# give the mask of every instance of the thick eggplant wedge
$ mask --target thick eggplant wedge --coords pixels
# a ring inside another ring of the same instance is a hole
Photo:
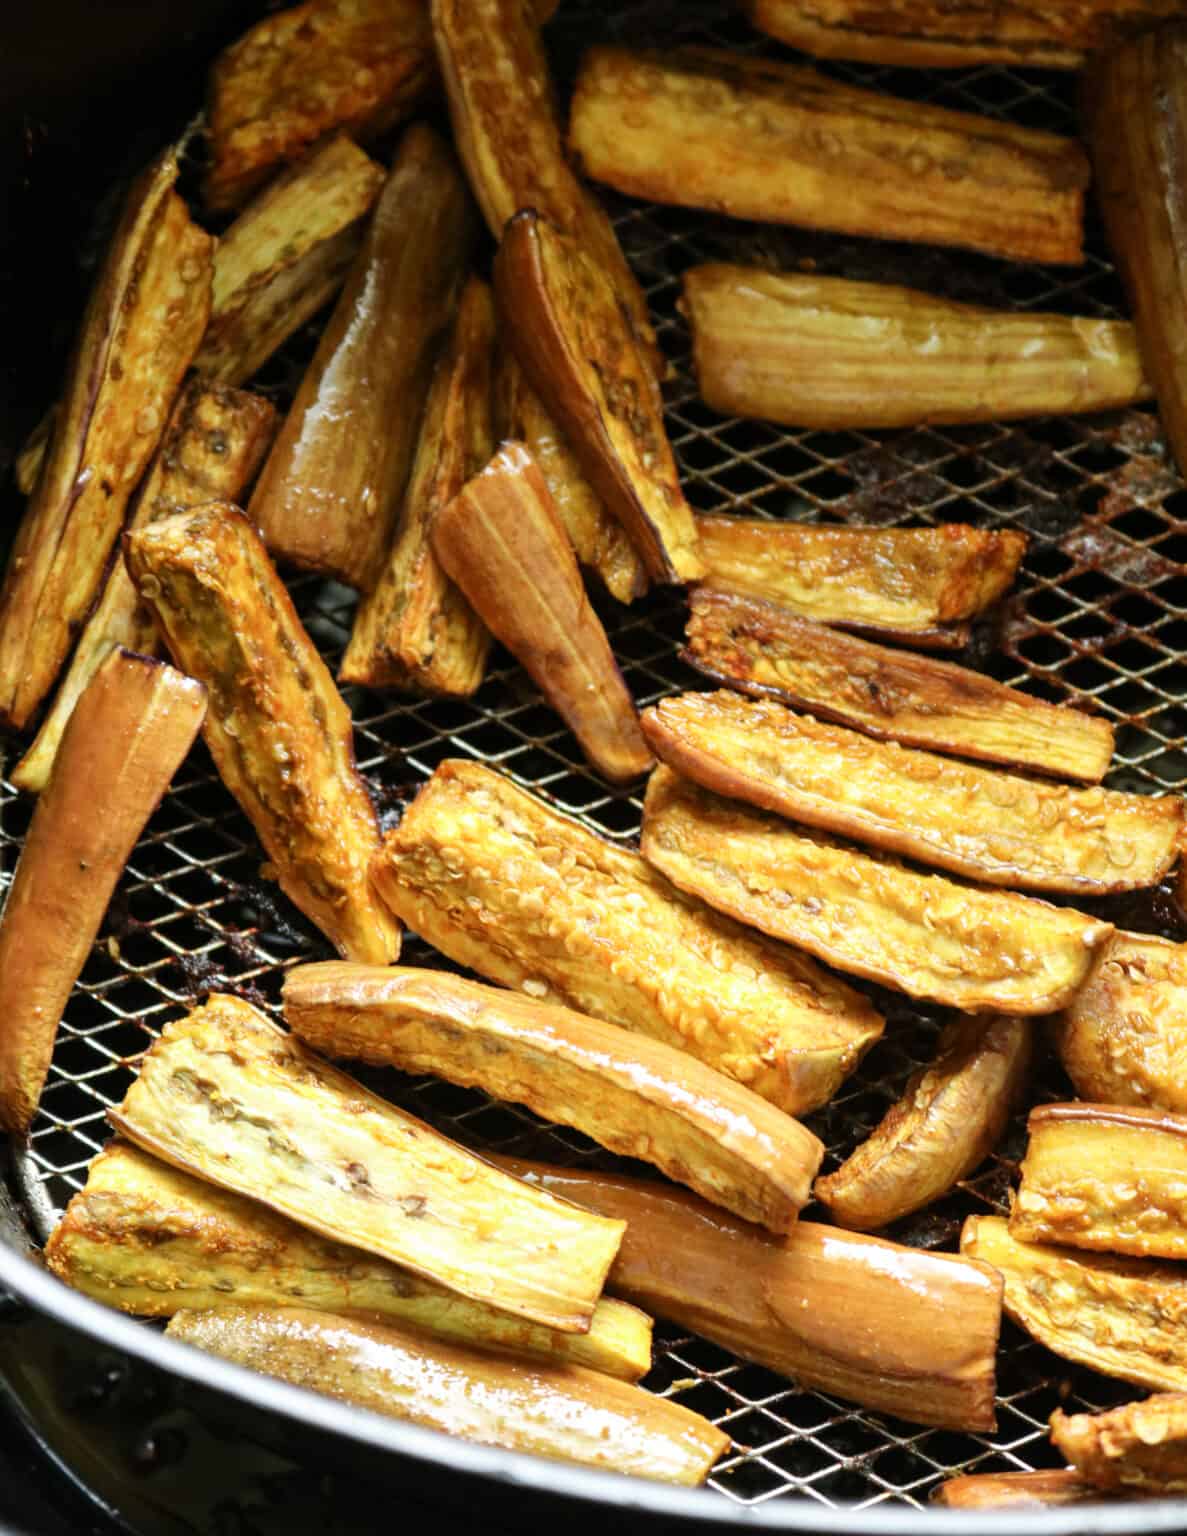
[[[934,528],[882,529],[808,525],[726,515],[696,518],[706,587],[779,603],[802,617],[930,649],[956,649],[968,639],[968,622],[996,601],[1010,588],[1026,547],[1026,536],[1013,530],[987,531],[955,523]]]
[[[421,790],[372,867],[373,882],[392,909],[449,958],[503,985],[617,1024],[688,1052],[793,1115],[824,1104],[882,1032],[882,1020],[865,999],[794,951],[759,937],[677,892],[637,854],[604,840],[489,768],[463,760],[446,760]]]
[[[231,386],[249,379],[291,334],[314,316],[340,288],[362,242],[365,217],[378,197],[386,175],[381,166],[341,134],[319,146],[281,175],[252,201],[220,238],[214,262],[212,314],[194,365],[204,376]]]
[[[530,383],[560,425],[594,491],[626,530],[652,580],[673,583],[696,580],[703,574],[692,511],[685,500],[664,423],[662,397],[649,363],[624,317],[614,289],[581,245],[529,208],[508,222],[494,264],[494,280],[505,334]]]
[[[1105,1498],[1099,1488],[1073,1468],[1030,1472],[971,1474],[948,1479],[932,1494],[932,1503],[942,1507],[978,1510],[992,1509],[1060,1507],[1067,1505],[1101,1500]]]
[[[1146,1495],[1181,1495],[1187,1492],[1187,1394],[1163,1393],[1141,1402],[1133,1402],[1096,1414],[1069,1414],[1057,1409],[1050,1418],[1050,1439],[1082,1478],[1109,1492]]]
[[[6,1003],[0,1033],[0,1126],[14,1134],[26,1133],[35,1115],[49,1066],[58,1024],[74,984],[88,956],[131,850],[198,732],[207,704],[203,685],[152,659],[117,650],[107,658],[83,693],[65,729],[48,786],[38,802],[13,878],[0,924],[0,983]]]
[[[505,442],[491,460],[436,516],[431,539],[437,558],[492,633],[517,658],[573,732],[588,763],[610,782],[627,782],[648,771],[655,762],[640,730],[636,709],[601,622],[586,593],[573,549],[539,468],[523,443]]]
[[[671,1046],[554,1005],[439,971],[370,967],[330,962],[298,967],[287,975],[283,992],[284,1017],[295,1034],[320,1053],[437,1077],[524,1104],[547,1121],[573,1126],[614,1152],[648,1161],[713,1202],[778,1233],[788,1231],[806,1201],[825,1149],[815,1136],[754,1093]]]
[[[275,434],[278,418],[275,407],[263,397],[193,379],[180,394],[159,450],[139,489],[127,526],[140,527],[155,519],[212,500],[239,502],[258,470]],[[107,655],[118,646],[148,656],[162,650],[156,623],[138,595],[121,557],[116,558],[109,569],[101,594],[84,627],[51,706],[32,745],[10,775],[19,789],[39,793],[45,788],[67,722],[84,688]]]
[[[368,865],[380,846],[378,822],[367,791],[355,767],[350,714],[254,530],[240,510],[212,502],[193,511],[169,515],[133,532],[127,542],[127,567],[179,667],[208,685],[212,702],[203,735],[221,777],[252,822],[284,893],[322,930],[346,959],[388,964],[399,954],[401,928],[369,886]]]
[[[339,674],[340,680],[376,688],[387,687],[460,697],[472,695],[482,682],[491,643],[491,633],[434,554],[430,535],[439,515],[493,452],[491,356],[495,333],[493,301],[487,284],[473,276],[462,291],[448,343],[433,372],[410,476],[391,547],[386,551],[377,583],[361,600]]]
[[[323,1236],[398,1264],[461,1295],[560,1331],[585,1333],[621,1236],[621,1222],[595,1217],[522,1184],[332,1069],[246,1002],[216,993],[186,1018],[169,1023],[142,1060],[139,1075],[110,1119],[124,1137],[185,1171],[261,1203]]]
[[[701,398],[722,414],[825,429],[905,427],[927,423],[963,423],[1102,411],[1150,398],[1133,326],[1127,321],[997,310],[940,298],[906,287],[718,263],[691,267],[683,275],[683,306],[691,326],[695,372]]]
[[[1085,1252],[1020,1241],[1011,1235],[1005,1218],[974,1215],[965,1221],[961,1237],[961,1253],[997,1269],[1004,1282],[1004,1307],[1008,1317],[1056,1354],[1104,1374],[1156,1391],[1187,1391],[1187,1273],[1181,1265]]]
[[[711,694],[683,694],[664,699],[642,714],[643,729],[658,757],[704,786],[835,834],[879,847],[987,884],[1092,896],[1156,885],[1175,859],[1185,810],[1181,797],[1143,795],[1035,781],[885,742],[793,712],[771,699],[748,699],[725,689]]]
[[[1070,707],[1053,705],[959,665],[896,648],[886,647],[799,617],[778,604],[701,587],[692,592],[683,659],[717,683],[757,697],[765,697],[858,730],[873,738],[1091,783],[1100,781],[1112,760],[1114,737],[1110,723]]]
[[[148,1317],[170,1317],[177,1311],[294,1305],[417,1329],[465,1344],[557,1363],[582,1365],[628,1381],[637,1381],[651,1365],[651,1319],[628,1302],[599,1299],[587,1334],[559,1333],[455,1294],[412,1272],[317,1235],[261,1204],[187,1174],[123,1141],[112,1141],[90,1166],[85,1188],[73,1198],[45,1248],[45,1262],[52,1272],[72,1287],[125,1312]]]
[[[377,580],[405,488],[439,339],[449,322],[477,223],[452,152],[426,124],[415,124],[403,134],[358,255],[254,492],[249,511],[274,557],[330,574],[366,591]]]
[[[1090,171],[1083,150],[1073,139],[843,84],[808,67],[708,48],[675,49],[660,53],[597,46],[586,52],[576,84],[569,125],[569,145],[586,174],[632,196],[771,223],[785,223],[853,234],[971,248],[1008,259],[1054,263],[1082,262],[1083,204]]]
[[[178,172],[175,152],[164,153],[134,184],[88,304],[38,480],[15,540],[0,595],[0,723],[17,729],[26,725],[51,688],[78,627],[96,598],[131,495],[164,432],[174,397],[205,329],[210,307],[213,239],[194,226],[181,199],[171,190]]]
[[[567,1200],[627,1222],[625,1236],[607,1282],[609,1290],[751,1361],[792,1378],[803,1388],[823,1391],[916,1422],[956,1429],[987,1430],[994,1426],[995,1356],[1001,1317],[1001,1280],[989,1267],[951,1255],[928,1252],[813,1222],[802,1221],[778,1239],[672,1187],[628,1177],[558,1168],[503,1158],[499,1164]]]
[[[242,1365],[361,1408],[422,1425],[475,1442],[675,1484],[700,1485],[729,1444],[729,1437],[695,1412],[629,1384],[581,1368],[518,1362],[417,1333],[294,1307],[271,1309],[240,1308],[175,1314],[166,1331],[172,1337]]]

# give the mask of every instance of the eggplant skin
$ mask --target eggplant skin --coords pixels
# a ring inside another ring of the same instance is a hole
[[[1057,1408],[1050,1418],[1050,1439],[1081,1477],[1110,1492],[1148,1496],[1182,1495],[1187,1492],[1187,1393],[1163,1393],[1141,1402],[1124,1404],[1101,1413],[1070,1415]]]

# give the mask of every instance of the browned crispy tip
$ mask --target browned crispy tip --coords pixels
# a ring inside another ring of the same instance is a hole
[[[977,1474],[955,1477],[942,1482],[933,1494],[931,1502],[939,1506],[970,1509],[993,1509],[1059,1507],[1065,1505],[1100,1500],[1105,1497],[1097,1486],[1083,1477],[1073,1468],[1047,1471]]]
[[[847,85],[800,65],[705,47],[642,53],[616,47],[594,47],[584,56],[571,108],[568,142],[586,173],[629,195],[752,219],[971,248],[1009,259],[1077,264],[1083,261],[1083,204],[1090,169],[1076,140]]]
[[[1187,1393],[1162,1393],[1141,1402],[1133,1402],[1096,1414],[1070,1414],[1055,1409],[1050,1418],[1050,1439],[1084,1481],[1110,1492],[1146,1496],[1187,1494]]]
[[[664,423],[662,399],[654,377],[607,278],[578,242],[528,208],[507,223],[494,264],[495,286],[506,336],[531,384],[563,430],[595,492],[628,533],[651,578],[672,583],[696,580],[703,574],[692,512],[685,500]]]
[[[6,1003],[0,1034],[0,1124],[11,1133],[26,1133],[36,1112],[49,1066],[59,1020],[93,943],[132,848],[197,734],[206,709],[206,688],[163,663],[117,649],[109,655],[82,694],[64,730],[48,786],[37,804],[0,921],[0,983]]]
[[[573,550],[539,468],[524,445],[510,441],[437,513],[431,539],[438,559],[494,635],[515,655],[574,733],[585,757],[598,773],[612,782],[626,782],[648,771],[655,761],[641,733],[635,707],[602,625],[587,597]]]

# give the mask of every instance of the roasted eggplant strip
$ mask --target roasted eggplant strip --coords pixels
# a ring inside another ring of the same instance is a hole
[[[450,1292],[423,1277],[310,1232],[257,1202],[207,1183],[117,1139],[91,1163],[85,1188],[73,1197],[44,1249],[47,1267],[68,1285],[123,1311],[147,1317],[171,1317],[176,1311],[295,1305],[417,1329],[465,1344],[562,1364],[577,1364],[633,1383],[651,1367],[651,1320],[636,1307],[617,1300],[599,1299],[587,1334],[561,1334]]]
[[[561,1197],[626,1222],[626,1231],[607,1285],[614,1292],[736,1354],[792,1378],[802,1388],[823,1391],[911,1421],[956,1429],[987,1430],[994,1427],[995,1355],[1001,1316],[1001,1281],[989,1267],[804,1220],[778,1239],[670,1186],[615,1175],[558,1168],[501,1157],[499,1164]]]
[[[0,925],[0,982],[6,1003],[0,1033],[0,1126],[14,1134],[26,1133],[36,1112],[49,1067],[59,1020],[89,953],[132,848],[197,734],[206,708],[205,688],[163,663],[117,650],[107,658],[83,693],[65,729],[48,785],[37,806],[13,877]]]
[[[274,557],[336,576],[365,591],[376,581],[404,492],[439,338],[451,317],[476,224],[466,189],[451,151],[426,124],[415,124],[403,135],[356,260],[260,478],[249,511]]]
[[[123,1135],[174,1166],[264,1204],[326,1238],[356,1247],[435,1281],[451,1291],[559,1331],[585,1333],[621,1235],[621,1223],[592,1217],[518,1182],[325,1064],[246,1002],[216,993],[186,1018],[169,1023],[142,1060],[138,1076],[110,1120]]]
[[[1131,1495],[1181,1495],[1187,1492],[1187,1394],[1165,1393],[1095,1414],[1069,1414],[1057,1409],[1050,1418],[1050,1439],[1074,1468],[1078,1476],[1104,1490]]]
[[[77,628],[96,597],[130,497],[163,434],[174,397],[205,328],[209,312],[213,239],[194,226],[181,199],[171,190],[177,175],[176,152],[168,151],[134,183],[88,304],[38,481],[15,539],[0,596],[0,722],[16,729],[25,726],[52,686]]]
[[[468,478],[484,466],[494,448],[491,418],[491,355],[496,327],[490,289],[479,278],[471,278],[462,293],[448,343],[433,373],[412,468],[391,548],[386,552],[376,587],[360,600],[351,636],[339,674],[340,680],[376,688],[391,687],[467,698],[480,687],[491,643],[490,632],[442,566],[432,548],[431,533],[437,519]]]
[[[159,450],[141,485],[128,526],[139,528],[159,517],[212,500],[240,501],[268,450],[277,426],[276,408],[261,396],[204,383],[196,378],[180,394]],[[155,621],[139,598],[122,558],[117,556],[108,572],[99,600],[88,618],[50,708],[33,743],[10,777],[21,790],[40,793],[46,786],[66,723],[85,687],[106,656],[117,647],[151,656],[163,649]]]
[[[1000,310],[943,299],[902,286],[717,263],[688,268],[683,277],[683,305],[690,324],[698,390],[708,405],[723,414],[824,429],[905,427],[928,423],[963,423],[1102,411],[1149,399],[1153,391],[1144,376],[1133,325],[1126,321]]]
[[[844,970],[922,998],[969,1010],[993,1009],[1012,1014],[1043,1014],[1066,1004],[1087,975],[1094,954],[1112,931],[1109,924],[1011,892],[977,889],[905,868],[895,860],[871,855],[710,792],[662,766],[648,782],[641,847],[644,857],[680,890],[724,914]]]
[[[127,565],[142,599],[148,604],[178,666],[210,687],[211,706],[204,728],[205,741],[224,782],[251,820],[286,895],[324,932],[346,959],[389,964],[399,954],[400,926],[370,889],[368,867],[381,842],[374,808],[355,766],[351,717],[258,537],[243,514],[230,505],[212,503],[191,512],[173,514],[136,530],[127,541]]]
[[[771,699],[750,700],[725,690],[710,694],[683,694],[664,699],[642,714],[644,732],[659,758],[705,786],[838,835],[852,838],[988,884],[1093,895],[1156,885],[1175,859],[1184,812],[1181,797],[1142,795],[1034,781],[887,743],[792,712]]]
[[[1054,706],[962,666],[873,643],[801,618],[777,604],[702,588],[692,592],[683,659],[717,682],[757,697],[767,697],[882,740],[1093,783],[1106,773],[1113,753],[1113,729],[1107,721],[1066,706]]]
[[[775,602],[803,617],[931,649],[958,649],[968,638],[967,622],[999,599],[1011,586],[1026,546],[1026,536],[1015,531],[986,531],[955,523],[934,528],[883,529],[818,526],[718,514],[695,519],[708,588]]]
[[[1098,1488],[1072,1468],[1026,1472],[975,1474],[951,1478],[939,1485],[932,1497],[933,1505],[974,1510],[1055,1507],[1100,1500],[1105,1497]]]
[[[961,1235],[961,1253],[994,1267],[1004,1279],[1004,1309],[1011,1319],[1054,1353],[1097,1371],[1155,1391],[1187,1391],[1187,1271],[1175,1264],[1083,1252],[1021,1241],[1011,1236],[1006,1219],[974,1215],[966,1220]]]
[[[282,996],[286,1021],[299,1037],[320,1053],[437,1077],[526,1105],[546,1120],[575,1127],[614,1152],[646,1160],[715,1203],[778,1233],[788,1231],[805,1203],[825,1149],[813,1134],[747,1089],[673,1047],[567,1009],[437,971],[357,966],[331,962],[299,967],[287,975]]]
[[[560,425],[594,491],[627,531],[650,576],[657,582],[693,581],[703,575],[693,515],[684,497],[664,423],[663,402],[649,363],[624,317],[616,293],[601,270],[580,245],[530,208],[508,222],[494,264],[494,280],[506,336],[531,384]]]
[[[597,836],[489,768],[463,760],[441,763],[388,838],[372,869],[373,883],[392,909],[448,957],[492,980],[680,1047],[793,1115],[826,1102],[882,1031],[882,1020],[864,998],[793,951],[752,934],[675,891],[637,855]]]
[[[671,1483],[701,1484],[731,1441],[701,1415],[626,1383],[573,1366],[520,1363],[413,1332],[329,1316],[302,1308],[255,1309],[236,1308],[202,1313],[180,1312],[169,1322],[168,1335],[234,1362],[359,1407],[485,1444]]]
[[[523,443],[507,442],[435,517],[431,540],[438,559],[490,630],[520,662],[574,734],[588,763],[610,782],[628,782],[646,772],[655,762],[642,736],[635,707],[600,620],[589,601],[571,545],[540,470]]]
[[[808,67],[708,48],[640,52],[597,46],[586,52],[576,85],[569,125],[569,145],[585,173],[632,196],[771,223],[784,223],[885,238],[966,247],[1017,261],[1081,263],[1084,192],[1090,177],[1086,157],[1076,141],[981,116],[914,102],[840,83]]]

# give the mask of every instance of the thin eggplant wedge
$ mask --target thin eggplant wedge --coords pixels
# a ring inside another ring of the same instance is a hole
[[[48,786],[38,802],[13,878],[0,924],[0,983],[6,1003],[0,1033],[0,1126],[14,1135],[29,1131],[48,1072],[59,1020],[91,949],[131,850],[197,735],[207,704],[203,685],[154,660],[118,650],[109,655],[83,693],[65,729]]]
[[[1182,1495],[1187,1492],[1187,1394],[1163,1393],[1141,1402],[1131,1402],[1097,1414],[1068,1414],[1057,1408],[1050,1418],[1050,1439],[1082,1478],[1108,1492],[1147,1496]]]
[[[643,729],[658,757],[704,786],[840,836],[849,837],[991,885],[1093,896],[1156,885],[1175,859],[1185,810],[1181,796],[1152,796],[1034,781],[885,742],[795,713],[771,699],[749,699],[725,690],[710,694],[685,694],[665,698],[642,714]]]
[[[718,514],[696,518],[706,586],[720,591],[777,602],[799,616],[930,649],[955,649],[967,642],[969,621],[997,601],[1011,586],[1026,547],[1026,536],[1013,530],[989,531],[954,523],[934,528],[854,528],[800,524]]]
[[[688,268],[683,277],[683,306],[691,327],[697,385],[703,401],[722,414],[825,429],[906,427],[929,423],[964,423],[1103,411],[1151,398],[1152,390],[1144,375],[1134,328],[1128,321],[1001,310],[944,299],[900,286],[715,263]]]
[[[111,1142],[90,1165],[85,1188],[74,1196],[44,1249],[47,1267],[71,1287],[130,1314],[168,1318],[178,1311],[294,1305],[416,1329],[465,1344],[562,1364],[577,1364],[633,1383],[651,1367],[651,1319],[628,1302],[599,1299],[587,1334],[559,1333],[455,1294],[407,1270],[315,1234],[265,1206],[185,1173],[123,1141]]]
[[[683,659],[716,682],[756,697],[765,697],[858,730],[873,738],[1091,783],[1099,782],[1109,767],[1115,739],[1110,723],[1067,706],[1055,706],[968,669],[942,660],[876,644],[799,617],[777,604],[702,587],[692,592]]]
[[[573,1366],[520,1363],[413,1332],[329,1316],[302,1308],[239,1309],[179,1313],[169,1322],[168,1335],[242,1365],[361,1408],[422,1425],[475,1442],[675,1484],[700,1485],[729,1444],[729,1437],[698,1414],[629,1384]]]
[[[632,196],[775,224],[784,223],[881,238],[959,246],[1014,260],[1080,264],[1083,259],[1083,206],[1090,171],[1082,148],[1070,138],[847,85],[809,67],[709,48],[672,49],[661,53],[595,46],[585,54],[572,101],[568,145],[586,174]]]
[[[0,595],[0,723],[16,729],[26,725],[51,688],[76,632],[98,593],[131,496],[159,442],[183,376],[200,341],[209,315],[214,241],[190,220],[185,204],[171,189],[178,173],[176,154],[169,150],[134,183],[88,304],[35,490],[16,535]]]
[[[440,513],[490,457],[494,445],[491,417],[491,355],[495,333],[493,301],[487,284],[472,276],[462,292],[447,345],[433,372],[410,477],[393,538],[374,589],[360,599],[352,632],[339,673],[340,681],[459,697],[470,697],[482,682],[491,643],[489,630],[443,567],[432,548],[431,532]]]
[[[381,844],[376,814],[354,761],[351,716],[256,534],[243,514],[232,506],[212,502],[193,511],[169,515],[133,532],[127,542],[127,567],[178,665],[208,685],[212,700],[203,735],[222,779],[253,823],[283,892],[322,930],[345,958],[388,964],[399,955],[400,926],[370,888],[368,866]]]
[[[825,1103],[882,1032],[883,1022],[868,1002],[799,953],[750,933],[677,892],[637,854],[601,838],[489,768],[465,760],[440,763],[386,842],[371,871],[375,886],[394,912],[451,959],[503,985],[617,1024],[686,1051],[794,1115]]]
[[[258,470],[274,436],[278,420],[276,408],[264,397],[193,379],[178,398],[162,443],[137,493],[127,527],[140,527],[155,519],[212,500],[239,502]],[[118,646],[148,656],[163,649],[154,618],[139,598],[122,558],[117,556],[110,568],[100,596],[85,625],[53,701],[31,747],[11,774],[12,782],[22,790],[38,793],[45,789],[67,720],[88,682],[107,655]]]
[[[621,1222],[591,1217],[510,1177],[324,1063],[249,1004],[228,995],[212,994],[206,1004],[167,1026],[142,1059],[138,1076],[109,1118],[125,1138],[189,1173],[261,1203],[332,1241],[345,1243],[407,1268],[458,1294],[562,1332],[586,1333],[609,1266],[620,1242]]]
[[[987,1266],[803,1220],[778,1239],[670,1186],[619,1176],[499,1158],[500,1165],[564,1199],[627,1222],[625,1235],[608,1280],[608,1289],[744,1358],[791,1378],[802,1388],[818,1390],[915,1422],[955,1429],[986,1430],[994,1428],[995,1356],[1001,1318],[1001,1278]]]
[[[662,397],[647,360],[624,317],[613,287],[579,243],[527,208],[508,222],[494,264],[495,286],[506,336],[531,384],[560,425],[594,491],[626,531],[652,579],[668,583],[692,581],[703,575],[692,511],[685,500],[665,427]]]
[[[248,511],[274,557],[333,575],[365,591],[377,580],[403,496],[439,339],[450,322],[476,225],[468,195],[451,151],[426,124],[415,124],[403,134],[356,260],[257,485]]]
[[[576,1127],[613,1152],[647,1161],[717,1204],[778,1233],[789,1231],[806,1201],[825,1149],[815,1136],[755,1094],[673,1047],[576,1012],[439,971],[369,967],[330,962],[301,966],[287,974],[283,991],[284,1018],[296,1035],[320,1053],[437,1077],[524,1104],[547,1121]]]
[[[1001,1217],[969,1216],[961,1234],[961,1253],[997,1269],[1004,1282],[1004,1308],[1009,1317],[1055,1354],[1099,1372],[1156,1391],[1187,1391],[1187,1271],[1180,1265],[1071,1250],[1016,1240]]]
[[[1073,1468],[1027,1472],[974,1474],[951,1478],[941,1483],[932,1496],[931,1503],[941,1507],[976,1510],[997,1509],[1031,1509],[1099,1501],[1107,1496]]]
[[[655,761],[641,733],[635,706],[599,618],[588,599],[574,552],[540,470],[524,444],[506,441],[491,460],[438,514],[433,524],[432,543],[438,559],[493,634],[517,658],[573,732],[587,761],[601,776],[615,783],[627,782],[650,770]]]

